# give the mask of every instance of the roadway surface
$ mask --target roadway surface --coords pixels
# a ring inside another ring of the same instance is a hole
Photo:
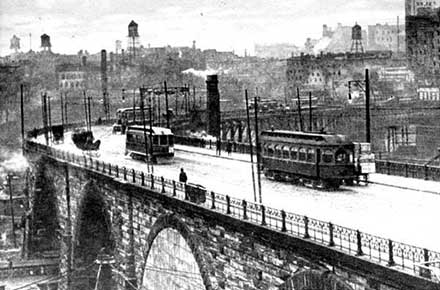
[[[317,190],[288,183],[274,181],[261,177],[263,204],[272,207],[330,222],[371,234],[416,246],[427,248],[431,250],[440,251],[440,231],[437,231],[437,223],[440,219],[440,183],[429,181],[377,174],[373,174],[369,177],[373,184],[340,188],[334,191]],[[254,197],[252,182],[250,158],[246,155],[235,153],[228,157],[225,151],[220,157],[215,155],[215,150],[177,145],[174,162],[167,164],[154,165],[154,175],[177,180],[181,168],[185,169],[189,182],[200,184],[213,191],[233,197],[253,201]],[[134,160],[124,155],[125,147],[125,135],[112,135],[110,127],[93,127],[94,138],[102,140],[98,158],[116,165],[148,172],[148,167],[145,162]],[[53,145],[53,147],[70,151],[79,154],[83,154],[71,141],[70,133],[66,133],[64,144]],[[41,135],[38,140],[43,143],[44,139]]]

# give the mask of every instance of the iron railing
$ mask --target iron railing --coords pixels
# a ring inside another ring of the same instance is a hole
[[[439,282],[433,272],[440,271],[440,263],[434,263],[432,270],[423,269],[417,266],[431,261],[440,260],[440,252],[431,251],[427,249],[409,245],[355,230],[328,222],[268,207],[211,191],[206,191],[206,201],[197,205],[241,220],[260,225],[272,230],[285,233],[292,236],[312,241],[316,243],[342,252],[351,255],[374,262],[383,266],[403,271],[409,274],[425,278],[435,282]],[[132,184],[167,195],[180,200],[189,202],[185,189],[186,184],[133,169],[122,167],[96,159],[86,155],[79,155],[47,146],[27,139],[26,146],[26,151],[45,154],[57,160],[77,165],[107,176],[118,178]]]

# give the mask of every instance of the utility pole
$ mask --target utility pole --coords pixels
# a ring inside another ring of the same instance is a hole
[[[153,134],[152,121],[152,115],[151,100],[150,102],[149,110],[150,126],[150,151],[151,165],[152,173],[154,173],[153,163],[157,162],[156,161],[154,156],[153,155],[153,139],[152,132]]]
[[[309,131],[312,132],[313,130],[312,113],[312,92],[309,92]]]
[[[145,115],[144,104],[144,97],[142,89],[140,91],[140,102],[142,118],[143,126],[144,145],[145,147],[145,160],[147,164],[147,168],[149,172],[150,171],[149,166],[148,157],[149,153],[149,149],[147,140],[146,129]],[[150,144],[150,148],[152,146],[151,142]],[[151,124],[151,119],[150,122]]]
[[[88,96],[87,101],[88,99],[88,117],[89,131],[91,131],[91,125],[92,127],[91,120],[91,96]]]
[[[136,120],[136,116],[135,112],[136,114],[135,99],[135,89],[133,89],[133,125],[135,125]],[[134,54],[134,49],[133,52]]]
[[[22,144],[22,148],[24,151],[25,141],[24,124],[24,86],[22,83],[20,86],[20,100],[21,118],[21,128]]]
[[[84,108],[85,118],[87,131],[89,127],[88,122],[88,117],[87,106],[87,102],[86,93],[84,89],[83,94]]]
[[[63,95],[64,94],[60,93],[60,99],[61,115],[61,123],[64,128],[64,108]]]
[[[397,54],[399,54],[400,46],[400,41],[399,36],[400,32],[399,21],[399,16],[397,16],[397,36],[396,34],[397,40]]]
[[[255,183],[254,162],[253,164],[253,151],[252,140],[251,131],[250,118],[248,100],[248,93],[246,89],[245,91],[246,109],[247,117],[248,129],[248,133],[250,152],[251,163],[252,177],[252,181],[254,197],[254,202],[257,202],[256,190]]]
[[[193,110],[197,109],[196,108],[196,97],[195,90],[195,86],[193,86]]]
[[[160,128],[161,126],[161,112],[160,105],[161,107],[160,100],[160,95],[157,95],[157,107],[158,123]]]
[[[166,106],[166,120],[167,128],[170,128],[170,120],[169,111],[168,96],[167,87],[167,83],[168,82],[164,81],[165,98]]]
[[[42,94],[41,96],[42,100],[42,117],[44,130],[44,134],[47,147],[49,145],[49,141],[48,130],[47,125],[48,127],[47,120],[47,107],[46,98],[46,94]]]
[[[371,142],[370,121],[370,88],[369,75],[369,71],[367,68],[365,71],[365,93],[366,101],[365,99],[366,111],[366,142],[369,143]]]
[[[300,131],[302,132],[304,131],[303,129],[303,125],[301,113],[301,103],[299,91],[299,89],[297,86],[297,100],[298,114],[300,127]]]
[[[261,164],[260,155],[260,151],[261,153],[259,141],[258,116],[258,98],[256,97],[254,98],[255,116],[255,131],[256,145],[257,173],[258,187],[259,195],[259,199],[260,205],[262,202],[261,184],[261,180],[260,173],[261,175],[260,168],[260,162]]]
[[[64,122],[67,126],[68,122],[68,105],[67,98],[67,94],[66,92],[64,96],[65,98],[65,102],[64,106],[65,114],[64,113],[65,117],[65,122]]]
[[[52,128],[51,111],[51,103],[50,101],[51,97],[49,97],[51,96],[47,97],[48,102],[48,106],[49,122],[49,131],[50,139],[53,143]]]
[[[12,187],[11,180],[12,176],[9,172],[7,176],[8,179],[8,183],[10,196],[10,211],[12,219],[12,232],[14,248],[18,247],[17,246],[16,240],[15,225],[15,220],[13,204]]]

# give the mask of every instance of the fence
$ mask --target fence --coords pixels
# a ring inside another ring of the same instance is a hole
[[[246,221],[261,225],[275,231],[280,231],[295,237],[311,240],[322,245],[339,250],[347,254],[362,257],[385,266],[392,266],[396,269],[402,270],[413,275],[439,282],[438,277],[433,275],[437,270],[440,274],[440,262],[431,264],[435,271],[419,268],[418,264],[435,261],[440,261],[440,253],[394,241],[365,233],[331,223],[276,209],[210,191],[206,191],[206,200],[198,205],[205,208]],[[65,151],[55,149],[32,141],[26,140],[26,151],[45,154],[59,160],[87,168],[104,175],[118,178],[127,182],[189,202],[189,198],[185,191],[185,184],[144,172],[104,162],[86,155],[78,155]]]
[[[428,180],[440,181],[440,167],[436,166],[411,163],[402,161],[380,160],[376,160],[376,172],[384,174],[408,177],[421,179]]]

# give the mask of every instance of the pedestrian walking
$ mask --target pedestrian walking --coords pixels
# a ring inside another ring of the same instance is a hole
[[[216,142],[216,150],[218,155],[220,156],[221,154],[221,141],[219,137]]]
[[[187,176],[183,168],[181,168],[181,171],[179,175],[179,181],[183,183],[186,183],[187,181]]]
[[[228,156],[230,156],[232,151],[232,144],[231,140],[228,140],[226,148],[226,150],[228,154]]]

